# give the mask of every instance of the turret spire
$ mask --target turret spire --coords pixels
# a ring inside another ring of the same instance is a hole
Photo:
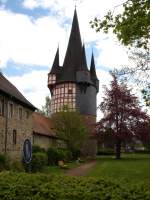
[[[93,52],[92,53],[91,62],[90,71],[91,77],[93,81],[99,80],[98,79],[96,73],[95,64]]]
[[[77,14],[76,10],[75,8],[74,14],[71,31],[68,45],[67,50],[64,61],[63,66],[62,80],[74,81],[75,79],[75,75],[77,68],[79,68],[81,64],[82,52],[82,44],[81,39],[79,26]]]
[[[82,49],[82,53],[81,66],[80,70],[83,70],[88,71],[87,62],[86,58],[85,47],[83,43]]]
[[[59,46],[58,46],[54,60],[50,73],[55,74],[57,71],[58,66],[59,68]]]

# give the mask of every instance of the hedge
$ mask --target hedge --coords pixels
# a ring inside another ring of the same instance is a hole
[[[110,179],[98,178],[83,177],[53,176],[42,174],[34,174],[16,173],[4,172],[0,174],[0,199],[5,200],[31,200],[29,199],[36,200],[150,200],[150,181],[143,183],[142,182],[138,183],[131,183],[128,181],[122,180],[118,181]]]

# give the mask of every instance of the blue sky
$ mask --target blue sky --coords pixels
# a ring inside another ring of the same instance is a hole
[[[62,65],[65,54],[69,37],[74,9],[76,3],[81,36],[85,44],[88,63],[89,65],[92,49],[94,53],[97,71],[98,76],[100,80],[100,92],[98,96],[98,105],[102,98],[102,85],[109,83],[110,79],[108,72],[110,69],[119,68],[124,65],[128,64],[127,53],[127,49],[121,46],[113,34],[106,35],[102,33],[97,33],[92,29],[90,28],[89,21],[96,16],[102,17],[108,10],[114,8],[114,6],[118,5],[124,0],[108,0],[104,1],[94,0],[77,0],[79,1],[71,0],[0,0],[0,25],[1,29],[0,36],[0,68],[4,74],[26,97],[30,101],[37,107],[41,108],[44,103],[45,96],[50,94],[47,85],[47,74],[51,67],[58,44],[60,48],[60,63]]]

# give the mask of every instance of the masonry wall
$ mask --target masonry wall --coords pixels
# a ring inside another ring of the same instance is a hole
[[[7,154],[8,156],[14,160],[16,159],[18,160],[22,159],[22,152],[24,140],[27,139],[27,138],[32,140],[33,125],[32,118],[32,111],[29,109],[25,107],[24,107],[8,98],[4,96],[0,95],[1,98],[4,98],[4,116],[0,116],[0,152],[8,153]],[[8,104],[11,103],[12,103],[13,107],[13,113],[12,118],[8,117]],[[23,109],[22,110],[22,117],[20,120],[19,115],[19,108]],[[16,142],[14,142],[14,133],[13,135],[14,129],[16,132]]]
[[[34,132],[33,137],[33,145],[36,145],[42,147],[40,148],[49,149],[47,148],[51,147],[55,145],[55,140],[47,136],[43,135],[35,134]]]
[[[41,147],[42,148],[46,149],[46,150],[50,147],[51,147],[65,148],[66,147],[64,142],[63,141],[56,138],[54,138],[44,135],[34,133],[33,136],[33,145],[36,145]]]

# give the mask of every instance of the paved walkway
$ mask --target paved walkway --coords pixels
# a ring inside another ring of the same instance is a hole
[[[93,161],[91,161],[87,163],[83,164],[76,168],[68,170],[67,173],[67,175],[74,176],[82,176],[86,175],[91,168],[95,166],[96,162],[95,160]]]

